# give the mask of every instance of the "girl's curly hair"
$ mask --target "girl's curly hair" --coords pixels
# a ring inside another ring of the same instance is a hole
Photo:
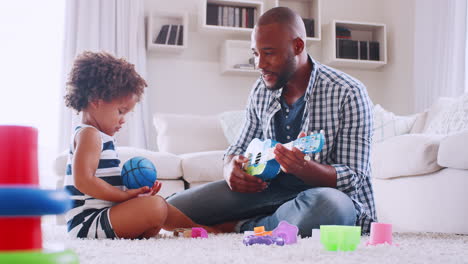
[[[79,112],[86,108],[89,102],[102,99],[107,102],[133,94],[137,95],[139,101],[147,85],[145,81],[135,70],[134,65],[121,58],[119,59],[106,52],[95,52],[85,51],[76,58],[67,82],[67,93],[65,96],[65,105]]]

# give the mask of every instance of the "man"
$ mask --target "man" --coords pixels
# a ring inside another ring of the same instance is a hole
[[[224,160],[224,180],[187,190],[169,199],[168,202],[176,207],[200,224],[211,225],[229,221],[238,221],[234,229],[239,232],[250,230],[257,226],[265,226],[266,230],[273,230],[282,219],[299,227],[300,236],[310,236],[313,228],[317,228],[321,225],[360,225],[363,233],[369,232],[370,223],[376,220],[371,182],[369,156],[373,129],[371,103],[364,85],[350,76],[321,64],[311,58],[305,50],[306,31],[302,19],[290,9],[278,6],[261,15],[251,37],[251,46],[255,59],[256,66],[261,72],[261,78],[256,82],[250,95],[246,111],[246,121],[235,143],[228,148]],[[316,161],[308,158],[296,148],[289,150],[279,143],[274,149],[275,159],[281,164],[282,172],[268,184],[256,177],[247,174],[243,169],[243,164],[249,160],[242,155],[253,138],[266,139],[270,138],[285,144],[310,132],[324,130],[326,142]]]

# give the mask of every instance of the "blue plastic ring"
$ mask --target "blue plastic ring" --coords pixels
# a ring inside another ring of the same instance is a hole
[[[4,217],[5,216],[34,216],[62,214],[69,210],[71,208],[72,204],[69,193],[63,190],[45,190],[28,186],[11,186],[5,185],[0,187],[0,216]]]

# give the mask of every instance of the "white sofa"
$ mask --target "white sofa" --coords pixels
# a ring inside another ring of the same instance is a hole
[[[440,116],[456,99],[442,99],[426,112],[411,116],[398,116],[386,111],[378,105],[374,107],[375,117],[375,137],[371,160],[373,172],[373,180],[377,214],[380,222],[392,223],[395,231],[424,231],[468,234],[468,195],[464,194],[464,189],[468,184],[468,131],[443,133],[434,129],[434,122],[440,122]],[[154,124],[158,132],[157,137],[159,152],[155,152],[126,147],[117,148],[122,162],[134,156],[143,156],[149,158],[156,166],[159,180],[164,183],[160,194],[165,197],[187,188],[222,179],[223,154],[242,122],[242,112],[229,112],[216,116],[203,116],[164,114],[155,113]],[[55,170],[59,177],[58,187],[62,186],[65,172],[66,153],[58,157],[55,163]]]

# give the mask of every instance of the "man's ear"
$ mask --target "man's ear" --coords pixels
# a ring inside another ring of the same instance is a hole
[[[304,48],[305,44],[304,42],[300,37],[296,37],[298,38],[294,39],[294,50],[296,55],[298,55],[302,53],[305,47]]]

